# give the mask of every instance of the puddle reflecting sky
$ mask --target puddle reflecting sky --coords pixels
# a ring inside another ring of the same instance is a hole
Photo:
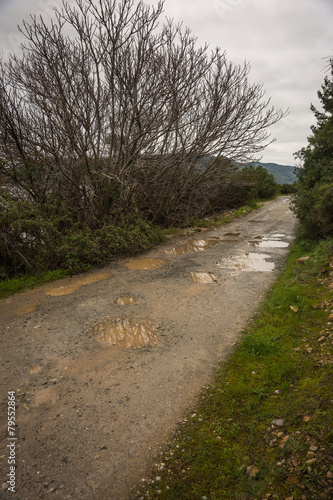
[[[108,318],[93,328],[93,332],[98,342],[107,347],[121,347],[125,348],[136,347],[141,347],[147,345],[147,344],[152,345],[156,343],[158,338],[156,326],[152,323],[148,321],[130,319],[126,318]]]
[[[226,259],[221,260],[217,265],[220,268],[226,269],[230,269],[231,274],[238,274],[241,272],[246,271],[269,272],[273,271],[275,266],[274,262],[266,261],[271,257],[267,254],[257,253],[250,253],[252,252]]]

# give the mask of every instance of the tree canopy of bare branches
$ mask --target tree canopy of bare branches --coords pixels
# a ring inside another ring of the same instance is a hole
[[[56,209],[64,203],[70,206],[78,221],[94,226],[105,217],[113,216],[123,210],[143,211],[150,218],[160,220],[177,211],[188,211],[208,182],[226,177],[234,162],[248,162],[260,153],[269,141],[269,127],[283,117],[284,113],[273,108],[265,98],[262,86],[248,82],[249,64],[234,66],[220,49],[210,50],[208,46],[199,47],[196,38],[186,29],[170,20],[160,23],[164,4],[154,7],[132,0],[77,0],[74,8],[63,2],[63,8],[56,10],[54,19],[49,23],[40,18],[33,17],[20,28],[25,37],[22,53],[0,63],[0,173],[14,184],[28,198],[39,204],[51,202]]]

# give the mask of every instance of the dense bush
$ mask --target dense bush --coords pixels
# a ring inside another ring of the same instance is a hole
[[[161,240],[160,232],[145,221],[136,214],[128,214],[119,218],[117,225],[103,220],[99,226],[90,228],[81,224],[75,220],[69,209],[53,214],[51,206],[41,207],[32,202],[17,199],[7,196],[2,196],[0,200],[2,207],[0,214],[0,263],[1,277],[5,278],[22,274],[32,274],[54,269],[61,268],[71,273],[81,272],[103,264],[120,256],[131,255],[148,249],[155,243]]]
[[[331,78],[325,77],[324,82],[318,94],[323,110],[319,112],[312,104],[311,108],[317,120],[317,124],[311,127],[312,134],[308,139],[308,146],[300,150],[296,155],[303,163],[303,168],[297,169],[298,181],[298,188],[293,200],[294,211],[300,220],[304,235],[313,239],[333,235],[333,60],[331,60],[330,68],[331,72]]]

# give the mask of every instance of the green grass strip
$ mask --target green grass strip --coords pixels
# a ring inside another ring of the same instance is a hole
[[[333,296],[333,266],[332,262],[333,244],[332,239],[310,247],[300,243],[294,244],[286,265],[250,326],[243,331],[239,342],[232,355],[218,369],[213,384],[203,391],[200,403],[179,426],[167,453],[159,458],[159,462],[141,492],[134,498],[175,500],[236,499],[294,499],[333,498]],[[297,259],[304,256],[310,257],[306,262],[296,263]]]

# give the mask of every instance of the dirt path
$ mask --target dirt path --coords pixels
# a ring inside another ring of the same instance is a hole
[[[261,209],[225,226],[197,234],[193,238],[162,246],[143,256],[145,260],[119,261],[96,273],[64,280],[17,295],[0,304],[1,330],[1,401],[2,407],[0,460],[2,488],[0,498],[38,499],[43,498],[113,500],[129,499],[132,487],[139,482],[179,419],[194,401],[201,387],[209,382],[213,367],[224,358],[270,286],[283,262],[295,232],[296,221],[289,209],[288,198],[283,197],[268,203]],[[9,442],[7,427],[7,391],[16,391],[17,440]],[[7,442],[14,443],[16,495],[7,491],[8,458],[10,451]]]

